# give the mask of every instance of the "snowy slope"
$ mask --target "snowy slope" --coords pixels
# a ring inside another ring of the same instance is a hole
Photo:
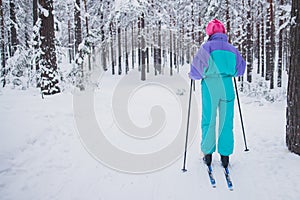
[[[242,102],[246,131],[250,152],[244,152],[243,142],[238,113],[236,108],[235,128],[236,136],[235,152],[231,159],[231,165],[232,177],[235,188],[233,192],[227,191],[218,156],[214,155],[214,166],[217,185],[216,190],[210,187],[206,171],[201,161],[201,155],[199,151],[200,131],[188,151],[187,165],[188,173],[181,173],[182,159],[178,160],[166,168],[150,173],[135,174],[119,172],[110,168],[93,158],[82,144],[74,119],[73,102],[73,95],[69,92],[42,99],[37,91],[21,91],[5,89],[0,93],[0,117],[1,135],[0,146],[0,200],[79,199],[102,199],[106,200],[121,199],[169,200],[179,199],[231,199],[299,199],[300,175],[300,157],[289,152],[285,145],[285,102],[267,103],[262,106],[247,97],[242,97]],[[112,77],[106,73],[99,87],[95,92],[95,113],[98,121],[102,128],[106,131],[108,140],[121,148],[131,152],[138,152],[145,153],[160,149],[169,144],[175,138],[171,133],[177,130],[181,119],[176,117],[176,113],[181,112],[172,99],[172,95],[164,97],[162,92],[153,85],[130,99],[129,112],[131,119],[141,126],[147,126],[151,121],[145,113],[160,100],[166,111],[173,114],[166,114],[165,135],[158,135],[141,144],[135,143],[120,131],[115,123],[112,111],[112,98],[114,89],[123,76]],[[188,98],[188,84],[178,89],[177,97]],[[199,90],[195,94],[199,102]],[[150,77],[148,81],[153,82],[155,78]],[[124,88],[130,86],[122,84]],[[162,98],[156,99],[160,94]],[[119,101],[129,101],[123,99]]]

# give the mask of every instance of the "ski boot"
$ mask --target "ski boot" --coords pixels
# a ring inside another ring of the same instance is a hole
[[[229,156],[225,156],[221,155],[221,159],[222,165],[224,168],[227,168],[229,164]]]
[[[212,154],[206,154],[203,159],[205,163],[207,166],[211,166],[212,158]]]

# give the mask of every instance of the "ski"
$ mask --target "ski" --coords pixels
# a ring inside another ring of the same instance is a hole
[[[216,183],[215,179],[213,175],[212,167],[210,166],[206,166],[208,167],[207,170],[209,177],[211,185],[213,188],[216,188]]]
[[[224,173],[227,184],[228,189],[231,191],[233,191],[233,184],[230,177],[230,173],[228,167],[226,168],[224,168]]]

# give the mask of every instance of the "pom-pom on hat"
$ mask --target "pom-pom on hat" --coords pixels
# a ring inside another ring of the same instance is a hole
[[[226,31],[225,26],[224,27],[223,23],[216,19],[215,19],[211,21],[210,21],[207,26],[206,29],[206,33],[209,37],[210,36],[216,33],[224,33],[225,35]]]

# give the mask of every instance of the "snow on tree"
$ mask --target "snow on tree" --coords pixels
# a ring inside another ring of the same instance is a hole
[[[90,57],[96,58],[100,66],[114,74],[128,73],[129,69],[137,67],[141,74],[141,79],[146,79],[147,73],[164,74],[167,66],[170,75],[181,70],[179,69],[188,64],[199,47],[205,39],[205,25],[214,18],[218,18],[226,25],[230,41],[240,50],[247,61],[247,75],[240,80],[243,84],[252,82],[257,73],[266,80],[270,88],[282,87],[282,76],[289,65],[289,44],[287,40],[289,33],[290,0],[262,0],[258,1],[246,0],[239,1],[201,0],[180,1],[176,0],[165,1],[143,0],[99,0],[67,0],[63,1],[53,1],[53,10],[55,41],[56,62],[58,66],[57,71],[65,81],[63,84],[71,83],[76,86],[83,88],[83,84],[88,81],[89,72],[94,67],[90,65]],[[11,48],[5,48],[16,44],[23,52],[17,55],[25,55],[29,58],[27,62],[20,61],[23,59],[13,59],[28,66],[19,68],[26,71],[29,66],[28,86],[40,87],[40,73],[39,60],[41,56],[39,47],[41,22],[38,17],[38,0],[31,1],[27,0],[2,0],[2,19],[4,24],[2,32],[4,39],[1,52],[2,66],[1,80],[12,83],[3,72],[11,73],[13,66],[7,65],[11,52]],[[69,64],[67,70],[60,70],[61,61],[67,56]],[[40,7],[40,12],[50,16],[50,12]],[[146,74],[142,68],[143,62],[146,66]],[[254,81],[253,88],[259,83]],[[143,21],[144,27],[139,26]]]
[[[6,83],[5,76],[5,72],[6,74],[5,69],[6,64],[5,47],[5,39],[4,41],[5,36],[4,25],[4,20],[3,7],[2,0],[0,0],[0,12],[1,22],[0,20],[1,26],[1,63],[0,76],[5,78],[3,78],[1,79],[2,83],[2,85],[4,88]]]
[[[41,91],[43,95],[50,95],[55,94],[60,92],[59,81],[59,76],[58,74],[57,63],[55,45],[54,17],[53,14],[53,0],[39,0],[40,10],[39,16],[41,20],[40,35],[41,45],[40,43],[41,53],[40,57],[41,77]]]

